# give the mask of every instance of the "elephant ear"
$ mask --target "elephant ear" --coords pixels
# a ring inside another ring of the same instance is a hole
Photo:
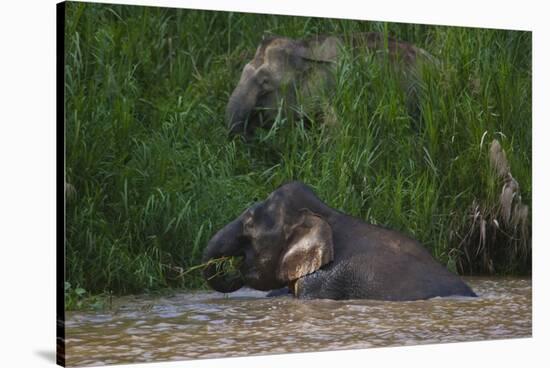
[[[327,37],[321,36],[317,36],[310,39],[305,40],[299,48],[298,51],[299,56],[308,61],[319,62],[332,63],[336,62],[342,45],[341,41],[337,37],[331,36]]]
[[[324,265],[332,261],[334,252],[333,247],[332,230],[330,226],[324,219],[307,209],[302,209],[300,219],[296,225],[291,226],[287,234],[287,247],[281,256],[277,271],[277,278],[284,282],[296,280],[317,270]]]

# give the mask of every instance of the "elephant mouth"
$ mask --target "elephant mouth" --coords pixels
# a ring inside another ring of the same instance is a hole
[[[245,284],[245,276],[244,255],[237,255],[233,256],[224,256],[216,259],[210,260],[208,264],[203,271],[207,282],[216,290],[225,293],[229,293],[239,289]]]

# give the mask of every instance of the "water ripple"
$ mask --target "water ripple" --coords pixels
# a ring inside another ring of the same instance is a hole
[[[528,337],[532,334],[531,280],[519,279],[469,278],[468,282],[478,294],[480,298],[437,298],[425,301],[401,302],[387,302],[364,300],[335,301],[329,300],[299,300],[289,297],[265,298],[265,293],[251,290],[242,290],[227,296],[214,292],[176,294],[169,297],[130,296],[114,299],[112,311],[99,313],[67,313],[66,349],[68,365],[91,365],[251,355],[256,354],[314,351],[392,346],[508,338]]]

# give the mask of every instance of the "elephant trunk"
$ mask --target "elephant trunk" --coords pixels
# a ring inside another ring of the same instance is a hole
[[[237,256],[242,254],[242,250],[240,246],[242,239],[242,224],[240,220],[235,220],[216,233],[210,241],[203,253],[203,263],[219,258],[229,256]],[[209,286],[218,292],[229,293],[239,289],[244,286],[244,281],[240,275],[236,275],[218,274],[218,272],[216,264],[210,264],[204,269],[203,274]]]
[[[225,118],[227,126],[231,135],[245,134],[254,127],[247,126],[250,115],[257,102],[258,94],[258,88],[251,83],[237,85],[230,98],[226,109]]]

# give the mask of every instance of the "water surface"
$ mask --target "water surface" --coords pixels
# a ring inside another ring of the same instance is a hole
[[[299,300],[291,297],[265,298],[265,293],[246,289],[227,295],[213,292],[183,293],[160,297],[144,295],[115,298],[111,310],[98,312],[68,312],[66,318],[66,365],[94,365],[252,355],[257,354],[319,351],[340,349],[361,348],[527,337],[532,335],[531,279],[489,278],[464,278],[479,296],[478,298],[441,298],[409,302],[387,302],[367,300]]]

